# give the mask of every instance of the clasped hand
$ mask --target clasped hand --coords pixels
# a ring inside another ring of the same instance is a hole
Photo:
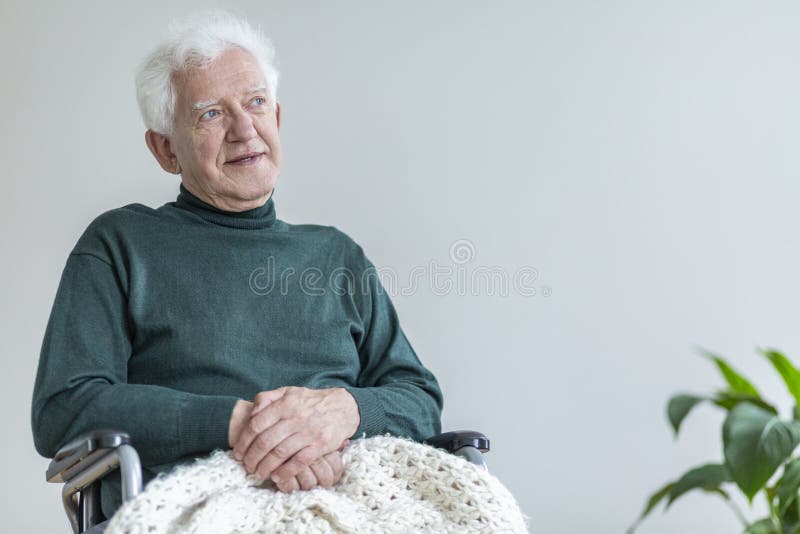
[[[343,388],[334,388],[317,390],[299,387],[285,387],[258,393],[251,403],[240,399],[234,408],[229,425],[229,441],[236,459],[242,463],[246,471],[263,479],[271,478],[281,491],[288,492],[299,489],[311,489],[317,486],[330,487],[340,479],[343,471],[340,453],[360,424],[358,407],[352,395]]]

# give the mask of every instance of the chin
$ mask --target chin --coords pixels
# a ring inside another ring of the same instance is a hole
[[[242,201],[256,201],[260,199],[264,199],[270,195],[274,189],[274,183],[263,183],[253,184],[241,188],[237,188],[236,194]]]

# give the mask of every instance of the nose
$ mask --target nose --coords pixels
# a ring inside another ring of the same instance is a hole
[[[243,109],[239,109],[231,115],[231,121],[227,130],[226,137],[226,141],[231,142],[246,141],[251,139],[256,136],[256,132],[252,116]]]

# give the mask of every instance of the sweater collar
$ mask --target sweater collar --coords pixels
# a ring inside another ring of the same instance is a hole
[[[276,212],[273,201],[274,191],[264,205],[241,212],[234,212],[221,210],[205,202],[193,194],[180,183],[180,192],[175,202],[175,206],[193,213],[207,221],[218,225],[242,229],[260,229],[272,226],[276,219]]]

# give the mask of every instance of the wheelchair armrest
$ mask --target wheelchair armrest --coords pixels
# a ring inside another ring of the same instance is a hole
[[[127,501],[136,496],[142,490],[142,471],[139,456],[130,443],[130,436],[123,432],[111,430],[95,430],[79,436],[62,447],[56,454],[45,475],[48,482],[63,482],[62,497],[63,504],[74,533],[82,532],[95,524],[102,515],[100,508],[99,481],[108,473],[119,467],[121,475],[122,501]]]
[[[121,446],[130,444],[130,437],[127,433],[113,430],[94,430],[82,434],[66,444],[57,451],[46,472],[46,481],[55,483],[66,482],[75,476],[78,472],[82,471],[81,467],[90,465],[99,456],[98,452],[111,449],[115,449]]]
[[[446,450],[451,453],[454,453],[460,449],[467,446],[472,447],[484,453],[490,451],[490,443],[488,437],[479,432],[473,431],[453,431],[435,435],[423,441],[434,447]]]

